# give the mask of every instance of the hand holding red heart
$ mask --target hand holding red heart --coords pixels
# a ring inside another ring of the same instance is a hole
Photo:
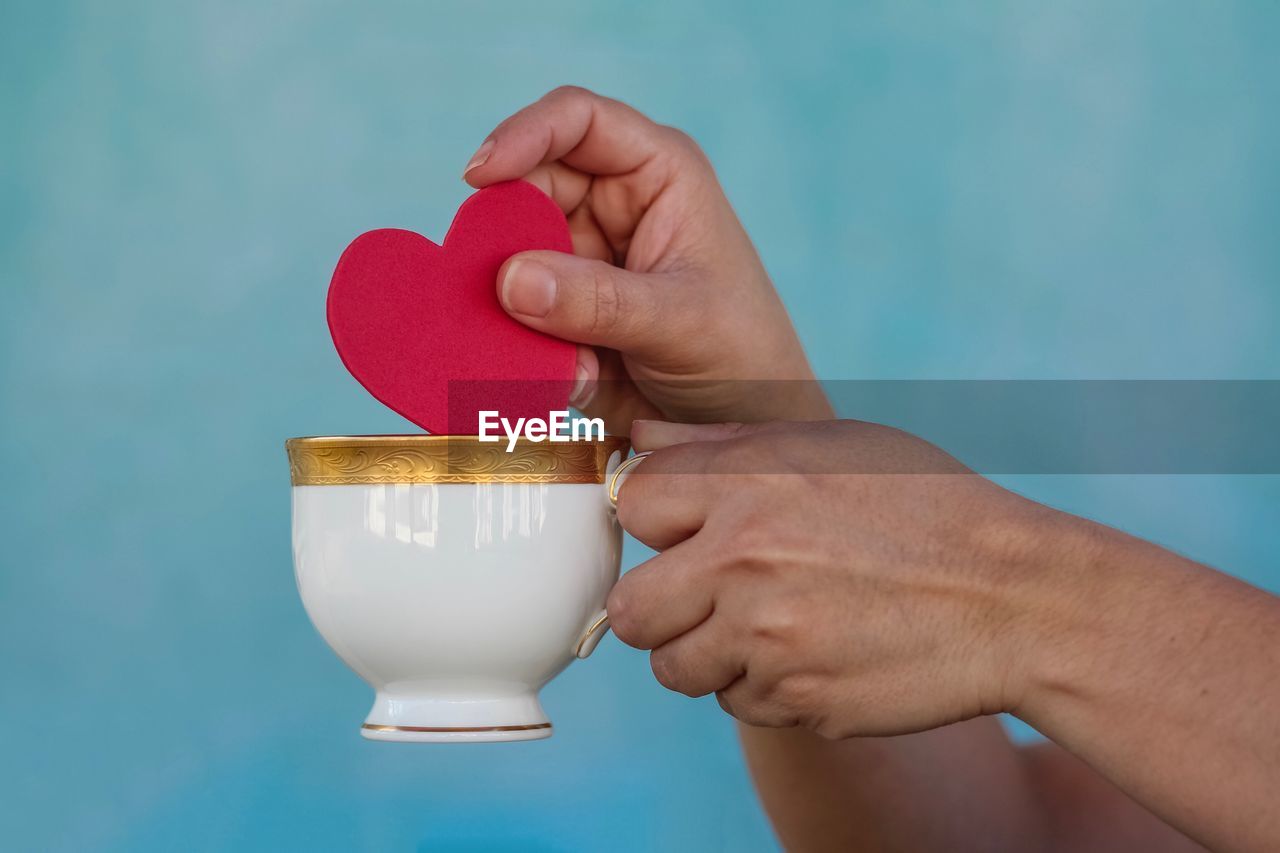
[[[788,317],[752,245],[719,186],[709,162],[691,139],[677,130],[657,124],[622,103],[571,87],[558,89],[502,122],[481,146],[464,173],[475,188],[521,177],[546,191],[567,215],[575,256],[549,252],[525,252],[510,259],[498,275],[499,295],[510,315],[530,327],[578,343],[577,388],[572,402],[591,416],[603,417],[612,432],[625,433],[634,417],[658,417],[694,421],[830,415],[817,384],[799,382],[780,386],[766,399],[740,380],[810,380],[813,376]]]

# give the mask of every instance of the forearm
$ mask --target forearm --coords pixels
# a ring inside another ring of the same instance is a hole
[[[828,742],[805,732],[743,729],[743,738],[757,785],[785,845],[802,850],[893,847],[897,849],[974,848],[1122,849],[1125,838],[1165,849],[1182,843],[1156,817],[1216,849],[1273,849],[1280,837],[1280,816],[1270,796],[1280,782],[1280,685],[1280,602],[1261,591],[1132,537],[1011,496],[986,498],[985,509],[965,523],[966,534],[952,543],[956,554],[969,553],[980,584],[950,568],[931,582],[949,590],[947,601],[983,601],[964,643],[978,654],[984,699],[951,719],[1003,708],[1017,714],[1088,765],[1092,771],[1051,747],[1024,753],[1009,744],[993,719],[981,719],[905,737]]]
[[[1044,849],[1036,840],[1044,825],[1024,758],[994,717],[982,717],[922,733],[888,738],[856,738],[833,742],[802,728],[778,729],[738,726],[744,750],[760,798],[784,847],[794,851]],[[803,405],[786,413],[793,418],[822,421],[835,415],[816,382],[806,391]]]
[[[983,717],[921,733],[897,737],[826,740],[804,729],[768,729],[740,726],[741,739],[761,799],[785,848],[796,851],[900,850],[904,851],[1045,849],[1041,836],[1045,826],[1024,758],[995,718]]]
[[[1215,850],[1274,850],[1280,843],[1280,809],[1274,800],[1280,777],[1280,602],[1262,591],[1152,545],[1092,523],[1059,517],[1044,540],[1067,559],[1039,573],[1037,601],[1024,637],[1028,655],[1024,695],[1011,697],[1012,711],[1079,757],[1157,815]]]

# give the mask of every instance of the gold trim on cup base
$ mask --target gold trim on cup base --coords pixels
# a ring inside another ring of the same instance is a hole
[[[486,727],[427,727],[382,725],[365,723],[360,727],[365,730],[383,732],[440,733],[480,733],[526,731],[553,728],[550,722],[536,724]]]
[[[629,448],[629,439],[610,436],[598,441],[554,442],[519,439],[510,453],[505,437],[495,442],[481,442],[477,436],[421,435],[379,435],[371,436],[334,436],[293,438],[286,441],[293,486],[425,483],[459,484],[464,483],[603,484],[614,452],[625,456]]]

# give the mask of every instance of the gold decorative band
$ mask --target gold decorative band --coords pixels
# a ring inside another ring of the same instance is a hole
[[[630,442],[625,438],[607,436],[604,440],[555,443],[520,439],[510,453],[505,437],[496,443],[480,442],[476,436],[387,435],[290,438],[286,443],[293,485],[345,485],[422,483],[553,483],[604,484],[609,460],[614,452],[627,453]]]
[[[399,726],[370,724],[366,723],[362,725],[362,729],[381,732],[450,733],[476,733],[522,731],[549,729],[553,726],[549,722],[536,724],[483,727],[433,727]]]

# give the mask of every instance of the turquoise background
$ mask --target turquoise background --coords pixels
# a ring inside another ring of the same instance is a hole
[[[290,557],[285,436],[402,430],[407,425],[364,394],[335,358],[322,315],[327,276],[346,241],[371,226],[407,226],[438,238],[467,192],[457,173],[494,123],[553,86],[572,81],[619,97],[700,139],[760,248],[823,378],[1280,378],[1280,114],[1280,12],[1272,3],[903,3],[637,4],[6,3],[0,34],[0,454],[0,757],[0,848],[15,849],[772,850],[774,843],[751,792],[731,727],[714,703],[667,694],[650,677],[646,657],[611,640],[545,691],[558,734],[544,743],[466,748],[397,747],[364,742],[355,731],[372,695],[321,643],[296,600]],[[1043,500],[1113,522],[1274,589],[1280,586],[1280,479],[1273,477],[1018,477],[1006,481]]]

